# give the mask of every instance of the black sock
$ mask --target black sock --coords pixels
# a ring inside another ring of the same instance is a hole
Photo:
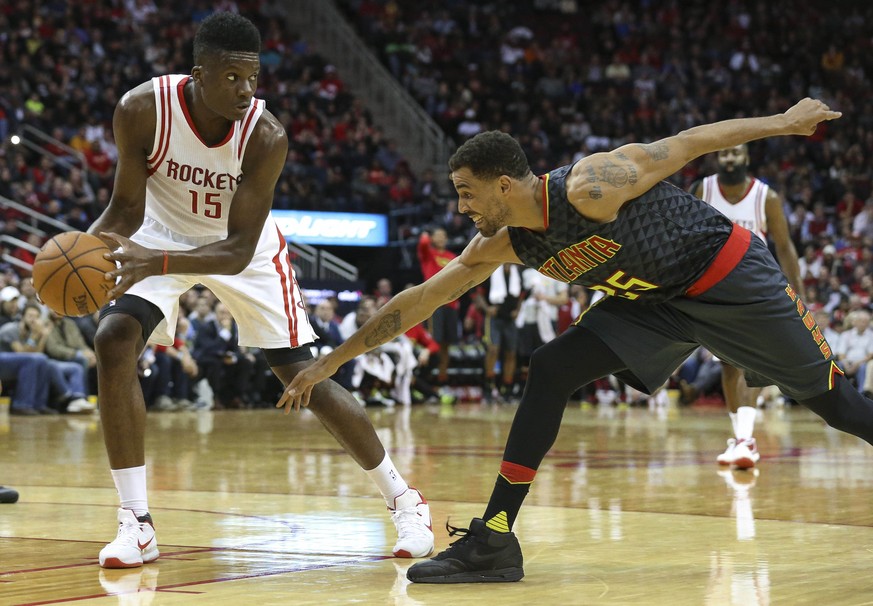
[[[483,518],[487,527],[498,532],[509,532],[513,525],[524,500],[527,495],[536,474],[536,470],[504,460],[501,464],[500,471]]]
[[[499,532],[509,532],[513,525],[524,500],[529,491],[530,484],[512,484],[502,477],[498,476],[492,495],[483,517],[489,529]]]

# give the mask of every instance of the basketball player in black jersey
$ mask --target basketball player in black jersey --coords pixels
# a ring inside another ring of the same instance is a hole
[[[840,117],[822,102],[806,98],[782,114],[758,118],[736,119],[695,127],[653,143],[625,145],[609,153],[598,153],[539,177],[532,173],[519,143],[502,132],[485,132],[465,142],[448,161],[460,211],[472,219],[480,232],[457,258],[427,282],[398,294],[341,347],[296,375],[277,404],[287,410],[308,404],[312,387],[331,376],[343,363],[395,337],[488,277],[501,263],[520,263],[557,279],[602,291],[608,295],[580,316],[574,326],[533,354],[527,384],[511,429],[494,491],[482,519],[473,519],[469,529],[452,529],[464,536],[443,553],[410,567],[407,577],[414,582],[441,583],[516,581],[524,576],[521,550],[511,528],[541,462],[556,438],[568,397],[580,386],[612,373],[642,391],[652,393],[699,344],[745,371],[750,385],[774,384],[837,428],[873,442],[873,400],[865,399],[844,379],[818,326],[761,240],[699,199],[663,181],[695,157],[772,135],[811,135],[819,122]]]

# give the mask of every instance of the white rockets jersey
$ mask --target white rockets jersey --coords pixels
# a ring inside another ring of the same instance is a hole
[[[702,199],[718,210],[733,222],[750,230],[766,242],[767,227],[766,220],[765,204],[769,189],[768,185],[758,180],[753,178],[749,188],[741,200],[734,205],[725,199],[720,189],[716,174],[704,178]]]
[[[176,74],[152,78],[157,110],[156,131],[151,155],[147,159],[149,178],[147,182],[145,215],[179,235],[218,240],[227,237],[227,221],[233,196],[242,174],[241,167],[247,143],[265,107],[263,100],[253,98],[249,109],[242,119],[232,124],[224,140],[213,146],[207,145],[201,138],[190,115],[183,93],[183,88],[191,75]]]

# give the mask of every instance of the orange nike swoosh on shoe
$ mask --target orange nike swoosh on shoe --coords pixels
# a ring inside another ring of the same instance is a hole
[[[138,541],[137,543],[140,550],[143,550],[151,544],[151,543],[154,539],[154,537],[152,537],[144,544],[143,544]]]

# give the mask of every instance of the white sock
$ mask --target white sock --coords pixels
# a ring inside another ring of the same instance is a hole
[[[148,512],[148,504],[146,482],[146,466],[142,466],[120,469],[112,469],[111,473],[120,499],[121,508],[132,510],[137,517],[141,516]]]
[[[731,412],[729,412],[729,417],[731,421],[732,427],[734,434],[735,438],[738,434],[737,433],[737,413]]]
[[[755,420],[757,413],[757,409],[752,406],[742,406],[738,408],[736,415],[736,436],[738,440],[747,440],[752,438]]]
[[[386,451],[384,459],[376,468],[369,470],[365,470],[368,475],[377,486],[386,502],[390,506],[394,504],[394,499],[404,493],[409,487],[395,467]]]

